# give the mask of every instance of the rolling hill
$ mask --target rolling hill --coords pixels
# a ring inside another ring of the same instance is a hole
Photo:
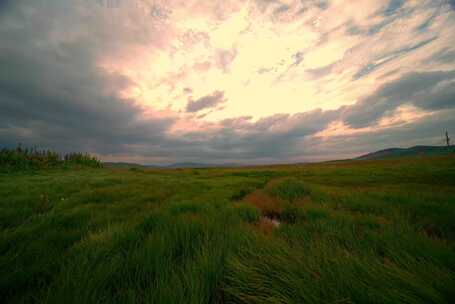
[[[455,146],[449,146],[451,147],[443,146],[415,146],[408,148],[391,148],[378,151],[366,154],[361,156],[355,159],[366,160],[373,160],[380,159],[393,158],[407,156],[431,156],[444,155],[448,154],[455,153]]]

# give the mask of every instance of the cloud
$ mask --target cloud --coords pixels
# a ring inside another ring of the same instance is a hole
[[[405,4],[405,0],[390,0],[389,3],[383,13],[385,16],[389,16],[394,14]]]
[[[83,150],[100,153],[113,153],[125,150],[130,145],[146,141],[156,141],[162,139],[165,131],[173,122],[173,118],[157,115],[152,119],[148,120],[142,108],[131,101],[122,98],[116,93],[130,84],[129,78],[113,73],[108,73],[97,67],[97,58],[103,50],[93,47],[105,40],[105,47],[117,51],[119,46],[111,42],[111,37],[107,37],[102,26],[110,26],[100,22],[96,15],[88,16],[73,15],[65,18],[65,10],[69,7],[65,3],[52,7],[43,6],[41,1],[35,1],[35,6],[15,5],[7,18],[0,20],[0,39],[8,46],[0,48],[0,63],[3,67],[0,71],[0,142],[12,145],[22,142],[26,144],[50,147],[62,151],[74,151]],[[90,23],[97,29],[91,32],[92,36],[83,34]],[[77,19],[79,28],[74,27],[69,23],[71,18]],[[71,27],[71,35],[60,32]],[[52,26],[55,21],[60,21],[57,29]],[[48,15],[56,15],[53,21]],[[78,18],[86,18],[84,23]],[[123,33],[119,31],[116,35]]]
[[[372,132],[350,134],[325,138],[311,136],[306,138],[304,142],[307,148],[306,152],[310,159],[315,161],[330,158],[350,158],[359,156],[370,152],[392,147],[401,147],[405,148],[417,145],[444,145],[444,133],[447,128],[450,134],[455,133],[454,125],[455,121],[454,117],[455,111],[452,110],[448,111],[440,111],[433,114],[406,124],[400,124],[387,128],[379,128]],[[331,153],[337,151],[336,156]]]
[[[328,65],[320,68],[310,69],[306,70],[305,72],[310,75],[311,78],[317,79],[328,75],[331,73],[335,66],[335,64],[330,64]]]
[[[223,70],[224,72],[228,72],[230,64],[234,61],[237,55],[237,50],[233,49],[231,50],[218,50],[216,53],[216,64],[218,68]]]
[[[437,39],[437,37],[433,37],[431,38],[413,45],[402,48],[386,54],[381,55],[376,61],[371,62],[362,68],[353,76],[353,80],[357,80],[371,73],[381,66],[390,62],[400,57],[409,53],[425,46],[431,43]]]
[[[367,126],[374,123],[388,111],[396,109],[400,105],[409,103],[423,109],[432,110],[436,110],[449,109],[455,107],[455,92],[454,88],[455,78],[455,70],[450,71],[442,71],[411,73],[405,75],[399,79],[385,84],[379,88],[371,95],[366,97],[353,106],[346,108],[343,114],[344,119],[350,126],[359,127]]]
[[[250,163],[261,162],[278,162],[291,157],[296,157],[301,156],[305,149],[298,144],[307,136],[324,129],[337,115],[337,111],[328,111],[314,110],[314,111],[292,115],[284,114],[278,114],[255,121],[252,121],[250,117],[243,117],[232,119],[228,119],[220,122],[220,128],[212,133],[200,133],[196,132],[184,135],[195,144],[191,145],[191,149],[200,146],[194,152],[190,152],[196,155],[202,152],[198,149],[204,149],[203,153],[213,159],[226,159],[231,161],[241,159]]]
[[[449,4],[452,9],[455,10],[455,0],[449,0]]]
[[[302,52],[298,52],[296,53],[291,57],[293,57],[293,61],[294,61],[292,65],[295,66],[299,65],[304,59],[304,53]]]
[[[446,64],[453,64],[455,61],[455,49],[445,48],[440,51],[436,53],[431,55],[426,61],[439,63]]]
[[[455,74],[454,51],[451,45],[455,23],[446,1],[439,11],[433,1],[296,1],[258,0],[250,2],[231,0],[198,1],[194,0],[144,1],[118,1],[116,5],[104,6],[85,0],[61,0],[50,6],[47,0],[0,2],[0,144],[12,146],[19,142],[62,151],[88,151],[110,160],[130,160],[151,163],[189,161],[262,163],[316,160],[345,157],[393,145],[436,143],[441,128],[453,126]]]
[[[191,88],[187,87],[186,86],[183,90],[184,94],[191,94],[193,91]]]
[[[281,5],[274,10],[274,14],[278,15],[286,12],[289,11],[290,7],[288,5],[282,4],[284,5]]]
[[[225,102],[226,102],[226,100],[224,96],[224,92],[219,91],[215,91],[210,95],[205,96],[200,98],[196,100],[190,100],[187,105],[186,110],[187,112],[192,113],[198,112],[202,110],[213,108]]]

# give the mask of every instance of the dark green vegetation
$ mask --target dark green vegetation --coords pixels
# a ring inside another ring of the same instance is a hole
[[[394,158],[400,157],[419,156],[439,156],[444,155],[455,154],[455,146],[415,146],[408,148],[391,148],[370,153],[359,157],[358,159],[372,160]]]
[[[226,169],[192,169],[178,170],[136,169],[54,169],[0,174],[0,303],[450,303],[455,297],[455,157],[440,157],[376,161],[355,161],[308,165]],[[278,228],[270,219],[261,217],[261,213],[282,221]]]
[[[0,149],[0,172],[11,172],[29,170],[37,170],[53,168],[63,168],[86,167],[100,168],[102,165],[98,159],[88,154],[76,153],[70,153],[62,155],[50,150],[39,150],[35,148],[23,148],[20,146],[15,149],[8,149],[6,148]]]

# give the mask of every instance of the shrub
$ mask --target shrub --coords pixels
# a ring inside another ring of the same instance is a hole
[[[16,149],[10,149],[4,148],[0,150],[0,171],[7,171],[33,170],[67,166],[75,166],[73,165],[98,168],[102,166],[101,162],[95,157],[88,154],[78,153],[70,153],[65,155],[61,155],[56,152],[49,150],[40,150],[36,148],[28,149],[30,148],[23,148],[19,145]]]
[[[102,167],[101,163],[97,158],[86,153],[85,154],[81,153],[70,153],[65,155],[64,156],[63,158],[65,163],[69,164],[78,165],[97,168]]]

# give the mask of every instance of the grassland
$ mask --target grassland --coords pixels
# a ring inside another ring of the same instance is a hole
[[[377,161],[351,161],[310,165],[225,169],[188,169],[182,170],[83,168],[61,168],[0,174],[0,303],[451,303],[455,297],[455,156],[430,158],[413,158]],[[271,219],[280,221],[279,227]]]

